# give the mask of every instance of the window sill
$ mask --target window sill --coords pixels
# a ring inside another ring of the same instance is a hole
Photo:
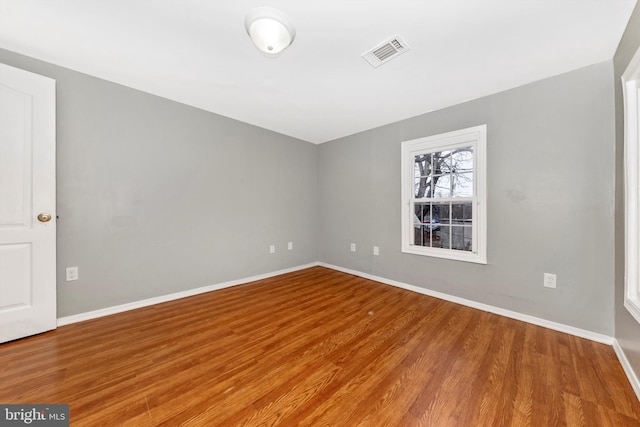
[[[443,249],[434,249],[426,247],[412,245],[407,247],[402,247],[402,252],[417,255],[460,261],[482,264],[487,264],[487,258],[475,253],[455,250]]]

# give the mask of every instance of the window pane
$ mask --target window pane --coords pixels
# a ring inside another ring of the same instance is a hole
[[[434,247],[446,249],[450,249],[450,226],[442,226],[442,225],[432,232],[432,247]]]
[[[473,170],[473,147],[466,147],[454,150],[451,156],[451,160],[453,171],[459,173],[471,171]]]
[[[422,169],[424,168],[421,168],[419,162],[416,161],[414,164],[414,177],[418,177],[422,176]]]
[[[431,217],[431,227],[435,230],[441,224],[449,224],[450,216],[450,204],[447,202],[436,202],[432,204]]]
[[[473,197],[473,173],[464,173],[456,174],[452,175],[453,179],[453,184],[452,197]]]
[[[432,179],[431,177],[420,177],[418,178],[414,178],[414,197],[417,198],[432,197],[429,191],[431,187],[431,183]]]
[[[425,234],[424,221],[430,219],[430,205],[423,203],[416,203],[414,207],[414,216],[413,220],[414,230],[414,245],[421,246],[429,246],[429,238]]]
[[[414,207],[413,218],[414,240],[413,244],[419,246],[425,246],[423,229],[424,231],[423,223],[425,215],[428,217],[429,215],[429,205],[422,203],[416,203]]]
[[[423,155],[414,156],[414,176],[417,177],[423,176],[427,176],[431,173],[432,159],[432,154],[421,154]]]
[[[430,207],[429,203],[415,203],[414,208],[414,212],[415,216],[414,219],[414,223],[418,223],[422,224],[423,223],[425,218],[428,219],[430,211]]]
[[[457,250],[468,251],[472,251],[472,227],[468,226],[451,226],[451,249]]]
[[[467,202],[465,203],[452,203],[451,207],[452,213],[452,224],[456,224],[460,225],[467,224],[471,224],[472,220],[472,202]]]
[[[414,198],[418,198],[420,197],[419,194],[420,178],[414,178]]]
[[[417,246],[429,246],[429,240],[425,238],[425,234],[423,229],[421,226],[417,226],[419,227],[414,228],[414,240],[413,244]]]
[[[433,154],[434,168],[434,173],[439,174],[446,174],[452,172],[452,166],[451,149],[446,151],[438,152]]]
[[[441,198],[446,198],[451,197],[451,175],[444,175],[440,176],[435,176],[432,178],[435,184],[435,193],[430,197]]]

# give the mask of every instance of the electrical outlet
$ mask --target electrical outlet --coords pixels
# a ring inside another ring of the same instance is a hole
[[[379,254],[379,247],[377,246],[373,246],[373,255],[378,256]]]
[[[556,278],[557,280],[556,274],[544,273],[543,285],[546,287],[551,288],[556,288]]]
[[[288,242],[288,243],[287,247],[289,251],[293,250],[293,242]]]
[[[276,251],[275,245],[270,245],[269,250],[270,254],[274,254]]]
[[[351,243],[350,246],[351,253],[352,252],[356,252],[356,245],[355,243]]]
[[[70,267],[66,268],[66,281],[74,281],[78,280],[79,277],[78,272],[78,267]]]

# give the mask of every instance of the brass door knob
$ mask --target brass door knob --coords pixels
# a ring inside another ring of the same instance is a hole
[[[40,213],[37,218],[41,222],[47,222],[51,220],[52,218],[52,216],[50,214],[46,213]]]

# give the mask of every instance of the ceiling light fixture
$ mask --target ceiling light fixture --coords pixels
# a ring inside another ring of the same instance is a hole
[[[258,49],[270,55],[274,55],[280,52],[289,46],[293,41],[295,37],[295,29],[289,18],[281,12],[276,9],[268,7],[258,7],[250,11],[245,18],[245,25],[247,32]]]

